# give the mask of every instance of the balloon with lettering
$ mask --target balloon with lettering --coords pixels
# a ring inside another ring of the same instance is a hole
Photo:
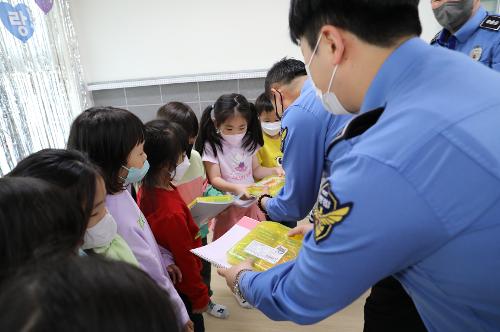
[[[35,1],[37,4],[43,11],[46,15],[52,9],[54,2],[53,0],[35,0]]]
[[[0,2],[0,18],[3,24],[7,29],[10,33],[20,40],[25,43],[32,37],[34,30],[32,19],[29,8],[24,4],[19,4],[14,7],[10,4],[5,2]]]

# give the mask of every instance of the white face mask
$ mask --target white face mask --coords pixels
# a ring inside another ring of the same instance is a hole
[[[323,93],[320,89],[316,87],[309,68],[311,64],[315,54],[317,50],[322,37],[321,33],[313,51],[310,59],[306,66],[306,71],[318,96],[322,102],[326,110],[334,114],[338,115],[347,114],[351,114],[344,107],[339,100],[335,94],[332,90],[333,81],[339,65],[337,64],[334,69],[328,86],[327,92],[323,94]]]
[[[261,122],[261,125],[263,130],[266,134],[270,136],[274,136],[278,135],[281,129],[281,122],[279,121],[275,122]]]
[[[246,134],[246,133],[231,135],[224,134],[220,133],[221,137],[229,144],[233,146],[240,146],[244,137]]]
[[[187,156],[186,154],[181,164],[177,165],[176,169],[171,173],[172,181],[177,182],[181,181],[190,166],[190,162]]]
[[[95,225],[87,229],[84,236],[84,244],[82,245],[82,249],[90,249],[95,248],[102,247],[107,245],[113,240],[117,233],[117,225],[112,215],[108,211],[105,216]]]

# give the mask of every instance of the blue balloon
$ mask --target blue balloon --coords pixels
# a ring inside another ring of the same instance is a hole
[[[25,43],[33,36],[34,30],[32,19],[29,8],[24,4],[19,4],[14,7],[10,4],[5,2],[0,2],[0,18],[3,24],[9,32],[24,43]]]

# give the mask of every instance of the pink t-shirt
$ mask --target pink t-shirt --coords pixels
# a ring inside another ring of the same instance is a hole
[[[252,153],[245,150],[240,146],[234,146],[222,140],[223,153],[218,147],[217,150],[217,156],[215,156],[209,142],[206,143],[204,152],[202,156],[202,161],[207,161],[219,165],[222,178],[230,183],[241,184],[249,184],[254,183],[252,163],[253,156],[257,153],[258,148]]]

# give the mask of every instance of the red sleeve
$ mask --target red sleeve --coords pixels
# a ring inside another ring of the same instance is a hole
[[[167,215],[163,214],[165,216],[161,222],[156,223],[155,237],[156,237],[158,244],[167,248],[171,251],[175,262],[182,272],[182,282],[175,285],[178,290],[189,298],[194,310],[202,309],[207,306],[209,300],[207,287],[204,283],[201,276],[201,270],[202,264],[198,257],[197,257],[189,251],[193,248],[193,239],[187,225],[187,219],[183,212],[171,212]]]

